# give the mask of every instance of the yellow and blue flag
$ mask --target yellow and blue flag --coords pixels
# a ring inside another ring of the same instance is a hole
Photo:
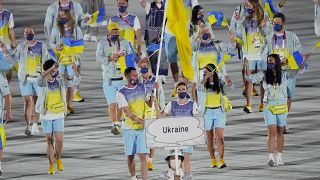
[[[93,25],[94,24],[102,23],[104,21],[105,13],[105,9],[106,8],[102,7],[101,8],[92,14],[91,20],[89,24]]]
[[[6,144],[6,136],[3,124],[1,124],[0,127],[0,150],[3,150]]]
[[[223,64],[225,62],[229,60],[236,55],[233,53],[229,53],[221,55],[223,54],[221,53],[217,53],[217,59],[215,65],[216,65],[216,69],[219,70]]]
[[[304,58],[302,54],[298,51],[295,52],[290,56],[286,59],[288,59],[288,63],[290,67],[290,69],[294,69],[295,70],[299,68],[299,67],[303,62]]]
[[[49,54],[52,58],[54,61],[58,62],[59,61],[55,51],[51,49],[49,49],[47,50]]]
[[[320,47],[320,41],[318,41],[317,43],[316,41],[315,47]]]
[[[65,51],[76,54],[78,53],[82,53],[84,50],[84,43],[83,39],[77,40],[72,40],[72,39],[68,37],[64,37],[63,40],[64,47],[63,48]]]
[[[149,53],[153,53],[154,52],[159,51],[160,47],[160,43],[156,44],[157,43],[151,43],[151,44],[147,46],[147,52]],[[162,47],[164,47],[164,43],[165,45],[164,41]]]
[[[216,27],[224,27],[228,26],[228,23],[226,17],[224,17],[224,15],[222,11],[210,11],[208,14],[208,20],[210,24],[215,26]]]
[[[191,63],[192,51],[191,44],[189,36],[188,25],[185,19],[185,10],[183,1],[179,0],[169,0],[167,3],[166,18],[167,16],[167,26],[170,32],[176,37],[176,41],[178,52],[178,54],[180,61],[182,72],[184,76],[185,77],[190,80],[193,80],[194,75],[194,71]]]
[[[274,15],[279,13],[274,6],[272,0],[266,0],[265,3],[265,9],[266,11],[269,15],[270,20],[272,21],[274,17]]]

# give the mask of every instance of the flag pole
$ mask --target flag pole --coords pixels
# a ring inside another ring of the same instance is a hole
[[[157,65],[156,74],[156,81],[154,82],[158,83],[159,79],[160,62],[161,58],[163,42],[165,29],[166,16],[167,8],[167,2],[170,0],[167,0],[166,3],[165,5],[164,3],[165,9],[163,19],[162,26],[162,30],[160,40],[160,45],[159,49]],[[152,106],[151,117],[154,117],[155,103],[156,102],[152,102]],[[155,88],[153,95],[155,97],[156,97],[157,91]]]

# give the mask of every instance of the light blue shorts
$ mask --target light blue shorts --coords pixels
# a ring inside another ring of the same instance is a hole
[[[39,96],[37,95],[38,89],[38,87],[36,82],[30,81],[26,81],[22,82],[19,82],[20,90],[22,96]]]
[[[270,125],[274,125],[282,127],[286,125],[285,118],[286,120],[287,114],[287,113],[275,115],[273,114],[272,113],[265,105],[263,111],[265,122],[265,123],[267,126]],[[278,103],[278,104],[287,103],[285,102],[280,102],[282,103]],[[274,103],[268,103],[271,104],[276,104]]]
[[[43,128],[43,132],[47,134],[49,133],[56,132],[64,132],[64,118],[58,118],[60,119],[50,120],[46,120],[42,119],[41,122]]]
[[[262,63],[261,62],[263,61],[259,60],[248,60],[249,66],[249,70],[252,71],[257,70],[255,69],[260,70],[262,70],[262,66],[261,68]]]
[[[116,95],[117,91],[125,85],[126,81],[124,80],[115,80],[111,81],[111,86],[109,80],[104,80],[103,83],[103,90],[108,104],[116,103]]]
[[[217,128],[225,128],[226,120],[226,115],[222,110],[221,108],[213,109],[206,108],[204,115],[205,130],[209,130]]]
[[[167,55],[167,56],[169,63],[177,63],[178,59],[178,53],[176,41],[175,35],[174,37],[172,34],[165,33],[164,39],[165,43],[165,48]]]
[[[192,154],[193,152],[193,146],[189,146],[183,149],[181,149],[182,153],[187,153]]]
[[[287,96],[290,97],[294,97],[295,95],[296,82],[296,78],[291,78],[287,80]]]
[[[69,78],[73,78],[74,76],[74,70],[72,68],[72,64],[64,65],[59,64],[59,68],[58,69],[60,74],[63,75],[63,74],[67,74]]]
[[[145,131],[144,129],[140,130],[124,129],[122,129],[123,142],[124,144],[125,150],[125,154],[126,156],[138,154],[149,154],[150,150],[150,149],[146,147]]]

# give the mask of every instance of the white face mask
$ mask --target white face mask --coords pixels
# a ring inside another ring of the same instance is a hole
[[[175,170],[176,168],[176,161],[177,160],[173,159],[171,160],[170,161],[170,167]],[[181,167],[182,162],[181,161],[179,158],[178,163],[178,167]]]

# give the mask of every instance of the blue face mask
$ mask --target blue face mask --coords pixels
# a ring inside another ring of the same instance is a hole
[[[209,36],[211,36],[207,33],[206,33],[202,35],[202,39],[205,40],[209,39]]]
[[[54,78],[55,78],[59,75],[59,71],[57,71],[53,73],[52,76]]]
[[[145,74],[150,70],[147,68],[141,68],[140,71],[141,74]]]
[[[247,12],[250,14],[254,13],[253,12],[253,9],[247,8]]]
[[[116,41],[118,40],[119,36],[120,35],[111,35],[111,41],[115,42]]]
[[[275,68],[275,64],[273,63],[269,63],[268,62],[267,67],[269,70],[273,70]]]
[[[186,98],[190,98],[190,97],[187,92],[180,92],[178,95],[179,98],[182,99]]]
[[[59,23],[60,25],[64,25],[67,21],[67,18],[60,18]]]
[[[278,24],[274,24],[274,31],[278,32],[284,27],[282,25]]]
[[[34,39],[34,34],[26,34],[25,37],[26,40],[30,41]]]
[[[120,5],[118,9],[120,13],[122,13],[126,12],[127,8],[126,6],[121,5],[121,7]]]

